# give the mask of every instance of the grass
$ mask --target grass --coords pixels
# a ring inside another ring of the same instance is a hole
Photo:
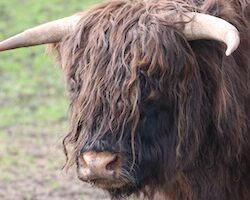
[[[53,191],[61,187],[65,187],[70,191],[73,184],[69,186],[63,186],[59,180],[55,179],[57,176],[53,170],[59,170],[63,163],[63,154],[60,148],[60,154],[56,151],[63,135],[67,133],[67,113],[68,107],[67,92],[60,69],[56,67],[52,58],[45,54],[45,46],[34,47],[19,49],[0,53],[0,199],[38,199],[33,192],[32,188],[36,186],[38,181],[41,194],[46,193],[53,194]],[[31,27],[52,20],[71,15],[76,12],[84,10],[93,4],[100,2],[102,0],[38,0],[34,1],[26,0],[0,0],[0,41]],[[40,186],[43,179],[46,186]],[[71,194],[69,199],[74,199],[74,195]],[[65,196],[61,199],[66,199],[66,194],[64,189]]]
[[[14,124],[18,124],[37,123],[49,121],[57,121],[65,117],[67,106],[65,91],[65,87],[59,69],[55,67],[51,58],[44,53],[45,47],[42,46],[38,47],[33,47],[26,49],[19,49],[14,51],[2,52],[0,55],[0,112],[0,130]],[[70,15],[83,10],[91,5],[101,1],[95,0],[84,1],[81,3],[77,0],[52,0],[54,1],[44,0],[33,1],[25,0],[4,0],[0,2],[0,40],[20,32],[25,29],[44,22]]]

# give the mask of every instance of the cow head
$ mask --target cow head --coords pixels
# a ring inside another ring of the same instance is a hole
[[[227,55],[237,48],[239,42],[237,31],[232,25],[220,19],[214,17],[192,12],[193,8],[181,3],[176,4],[172,1],[148,2],[138,2],[116,1],[103,4],[85,13],[74,16],[74,25],[72,25],[72,17],[67,19],[71,25],[67,26],[61,21],[49,24],[50,28],[38,27],[47,33],[53,26],[61,30],[55,37],[51,37],[47,40],[43,38],[38,43],[31,40],[26,44],[22,41],[13,47],[13,40],[17,41],[17,36],[4,43],[0,44],[2,50],[18,47],[58,41],[58,36],[61,40],[54,47],[68,82],[70,94],[70,131],[64,140],[65,150],[67,157],[67,167],[76,162],[78,175],[81,180],[89,182],[108,191],[115,197],[127,195],[145,188],[154,186],[173,181],[179,171],[187,167],[194,158],[202,141],[201,133],[205,127],[200,124],[210,112],[201,108],[206,102],[204,102],[204,92],[200,74],[195,55],[187,40],[208,38],[223,41],[228,45]],[[225,24],[221,33],[209,33],[208,29],[214,28]],[[73,27],[73,30],[61,39],[62,32],[69,31],[69,27]],[[69,157],[66,148],[70,143],[73,147]],[[33,34],[32,29],[28,36]]]

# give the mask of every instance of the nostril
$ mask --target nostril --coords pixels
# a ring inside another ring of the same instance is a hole
[[[100,180],[98,179],[107,180],[112,180],[119,177],[121,172],[122,160],[122,159],[121,155],[108,152],[100,152],[91,151],[87,152],[84,152],[79,156],[78,161],[78,177],[82,180],[87,181]]]
[[[116,155],[111,162],[109,162],[106,166],[106,170],[113,171],[117,171],[119,168],[121,164],[121,160],[120,156]]]

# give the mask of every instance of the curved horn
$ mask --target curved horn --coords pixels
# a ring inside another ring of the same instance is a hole
[[[191,21],[186,24],[184,29],[184,33],[188,40],[205,39],[210,39],[217,40],[223,42],[227,45],[226,55],[228,56],[235,51],[238,47],[240,43],[240,38],[239,33],[235,26],[234,26],[228,22],[220,18],[205,14],[197,13],[193,12],[191,13],[186,13],[188,14],[184,16],[188,18],[189,19],[186,20]]]
[[[184,33],[188,40],[205,39],[212,39],[224,42],[227,46],[226,56],[228,56],[236,50],[239,45],[240,41],[239,33],[237,29],[231,24],[224,20],[210,15],[192,12],[193,13],[187,13],[185,16],[189,22],[185,25]],[[0,51],[1,51],[23,47],[38,45],[40,44],[53,43],[60,41],[62,37],[69,33],[74,27],[81,18],[78,14],[73,16],[64,18],[41,25],[27,30],[4,41],[0,42]]]
[[[43,24],[33,28],[27,30],[10,38],[0,42],[0,51],[2,51],[23,47],[25,47],[37,45],[50,43],[54,43],[58,42],[73,29],[80,19],[80,15],[74,15],[69,17],[68,17],[57,20]]]

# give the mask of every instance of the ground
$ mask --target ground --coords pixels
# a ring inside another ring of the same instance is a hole
[[[0,200],[92,200],[107,199],[107,195],[77,180],[74,167],[67,174],[61,170],[64,163],[64,157],[61,144],[63,136],[67,134],[68,128],[67,114],[68,108],[67,89],[63,80],[60,68],[55,65],[52,58],[45,53],[45,46],[4,52],[0,53]],[[80,2],[79,0],[39,0],[35,1],[25,0],[2,0],[0,3],[0,40],[17,33],[25,29],[44,22],[73,14],[74,13],[86,9],[92,4],[100,2],[100,0],[85,0]]]
[[[47,124],[45,127],[37,126],[21,125],[13,126],[5,130],[5,134],[1,135],[0,160],[0,199],[3,200],[79,200],[91,200],[108,199],[106,195],[101,191],[95,189],[88,185],[77,180],[74,168],[67,174],[61,168],[64,162],[64,158],[61,150],[60,139],[61,132],[59,127],[49,128],[47,127],[58,126],[54,124]]]

